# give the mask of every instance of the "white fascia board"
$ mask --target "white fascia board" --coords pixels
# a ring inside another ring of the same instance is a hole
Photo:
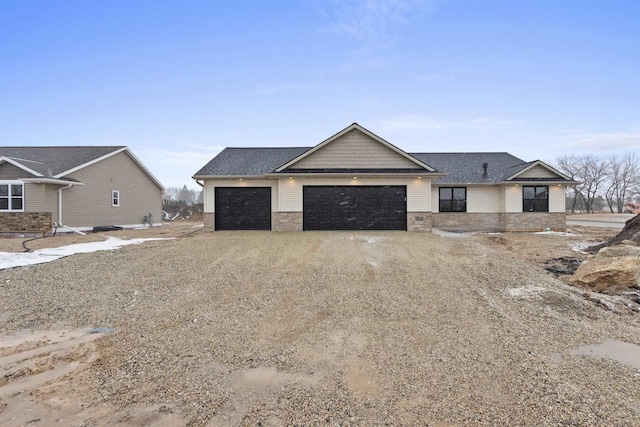
[[[548,170],[566,180],[571,182],[571,178],[543,162],[539,160],[537,160],[533,162],[532,161],[531,165],[507,178],[506,181],[510,181],[516,178],[523,173],[533,168],[533,167],[540,166]]]
[[[160,189],[164,191],[164,186],[160,182],[129,149],[129,148],[125,146],[112,152],[105,155],[97,158],[68,170],[54,176],[54,178],[60,178],[77,171],[94,164],[113,156],[122,152],[126,152],[134,161],[154,182]]]
[[[37,183],[52,184],[63,185],[84,186],[85,184],[81,182],[64,180],[60,179],[50,178],[25,178],[20,180],[24,182]]]
[[[0,156],[0,162],[4,161],[9,163],[33,175],[40,177],[45,176],[40,173],[33,170],[14,160],[6,156]]]
[[[354,129],[358,130],[395,152],[401,155],[407,159],[431,172],[435,172],[435,169],[412,156],[380,137],[369,131],[356,123],[353,124],[325,140],[286,163],[275,170],[275,172],[280,172],[308,156]]]
[[[569,181],[563,180],[559,180],[548,179],[544,180],[536,181],[515,180],[509,181],[505,181],[498,183],[498,185],[507,186],[511,186],[515,184],[523,186],[549,185],[564,185],[568,186],[580,184],[580,181],[567,180]]]

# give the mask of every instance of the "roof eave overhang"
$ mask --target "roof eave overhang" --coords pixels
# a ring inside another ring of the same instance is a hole
[[[302,177],[325,178],[339,178],[352,177],[356,176],[360,178],[409,178],[416,177],[434,179],[440,178],[446,176],[446,173],[421,172],[407,173],[367,173],[359,172],[337,173],[287,173],[286,172],[265,174],[265,177],[274,178]]]
[[[51,178],[24,178],[20,180],[24,182],[35,183],[50,184],[59,185],[63,185],[84,186],[85,184],[81,182],[77,181],[73,181],[61,179]]]
[[[198,180],[202,180],[225,179],[236,179],[234,180],[243,179],[266,179],[269,175],[194,175],[191,179]]]
[[[538,180],[533,181],[529,180],[521,180],[514,179],[502,181],[497,184],[502,185],[533,185],[577,185],[581,183],[579,181],[555,180],[551,179],[547,180],[542,180],[538,181]]]

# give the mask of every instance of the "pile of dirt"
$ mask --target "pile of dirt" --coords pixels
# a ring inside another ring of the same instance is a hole
[[[619,234],[606,242],[588,247],[585,251],[595,253],[605,247],[613,246],[625,241],[629,242],[633,242],[638,245],[640,245],[640,214],[639,214],[625,222],[625,226]]]

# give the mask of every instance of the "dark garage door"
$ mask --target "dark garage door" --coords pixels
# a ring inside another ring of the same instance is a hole
[[[406,186],[303,186],[303,230],[406,230]]]
[[[215,230],[271,230],[271,187],[215,187]]]

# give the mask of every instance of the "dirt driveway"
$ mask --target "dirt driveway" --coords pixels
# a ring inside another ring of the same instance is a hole
[[[610,311],[554,278],[540,267],[508,252],[508,245],[480,235],[445,235],[393,232],[361,233],[325,232],[293,233],[245,232],[196,233],[174,240],[149,242],[116,250],[68,257],[51,263],[0,271],[0,365],[5,370],[0,385],[0,424],[61,425],[403,425],[640,425],[640,372],[633,366],[589,349],[596,344],[626,342],[630,353],[640,344],[640,315],[631,311]]]

